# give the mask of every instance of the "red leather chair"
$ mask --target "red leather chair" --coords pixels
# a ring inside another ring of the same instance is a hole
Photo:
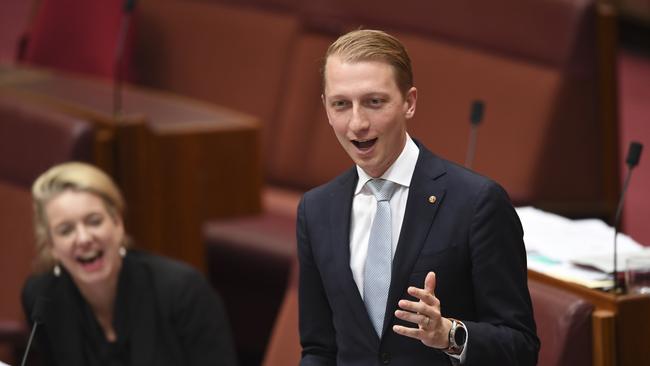
[[[290,280],[285,293],[281,307],[276,318],[263,361],[262,366],[275,366],[298,365],[300,361],[301,354],[301,350],[298,326],[299,322],[298,311],[298,267],[296,261],[292,267]]]
[[[87,1],[83,0],[42,0],[30,27],[27,32],[27,43],[21,61],[30,64],[72,72],[84,73],[113,79],[116,73],[116,52],[122,25],[124,0]],[[131,23],[125,41],[122,65],[128,66],[122,70],[124,79],[129,80],[133,79],[130,67],[133,43],[133,28]]]
[[[529,288],[533,304],[535,320],[537,325],[537,332],[541,342],[541,346],[538,361],[538,366],[591,366],[593,361],[592,336],[592,314],[595,306],[582,298],[565,290],[533,280],[529,280]]]
[[[259,365],[269,338],[276,316],[282,304],[282,295],[289,279],[295,243],[293,220],[271,216],[264,220],[255,218],[227,221],[222,225],[208,225],[204,227],[205,236],[221,238],[220,245],[206,245],[207,266],[211,282],[223,297],[233,329],[233,335],[241,365]],[[247,230],[252,225],[256,227],[263,226],[265,231]],[[259,247],[254,243],[260,243]]]

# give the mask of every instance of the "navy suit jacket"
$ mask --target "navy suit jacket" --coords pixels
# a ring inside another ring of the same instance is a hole
[[[440,365],[451,365],[450,357],[443,352],[426,346],[419,341],[392,332],[393,324],[413,326],[394,317],[399,299],[411,298],[406,291],[409,286],[423,287],[426,274],[430,271],[436,272],[435,295],[440,299],[442,316],[460,319],[468,328],[469,338],[465,365],[536,365],[539,346],[527,284],[526,260],[522,227],[506,193],[498,184],[455,164],[437,157],[420,145],[420,152],[409,190],[405,214],[392,268],[392,278],[387,304],[383,336],[380,340],[374,330],[351,271],[349,244],[351,207],[358,176],[355,168],[304,195],[298,209],[297,237],[300,266],[299,300],[300,304],[300,336],[303,349],[301,365]],[[431,204],[429,197],[436,196],[435,202]]]

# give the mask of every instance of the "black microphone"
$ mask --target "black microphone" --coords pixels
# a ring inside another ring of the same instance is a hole
[[[470,133],[468,147],[466,155],[465,167],[471,169],[472,167],[475,153],[477,134],[478,130],[478,126],[481,122],[483,118],[484,110],[484,102],[480,100],[477,100],[472,103],[470,114]]]
[[[135,0],[125,0],[123,7],[124,14],[125,13],[131,13],[133,10],[135,6]]]
[[[617,207],[614,222],[614,252],[613,275],[614,286],[613,287],[613,292],[618,293],[621,288],[617,273],[617,237],[622,209],[626,192],[627,191],[633,168],[638,165],[643,147],[641,143],[633,141],[629,146],[626,162],[628,169]]]
[[[124,78],[123,71],[123,59],[124,45],[128,32],[130,22],[130,18],[135,6],[136,0],[125,0],[123,6],[123,13],[117,40],[114,62],[113,109],[113,117],[118,118],[122,113],[122,83]]]
[[[22,359],[21,366],[25,366],[28,355],[31,348],[31,345],[38,326],[39,324],[43,324],[45,322],[44,317],[45,310],[49,301],[49,299],[45,297],[39,297],[36,301],[31,314],[31,318],[33,325],[31,332],[25,352]]]

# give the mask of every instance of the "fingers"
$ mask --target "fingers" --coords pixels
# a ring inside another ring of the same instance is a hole
[[[398,302],[399,309],[395,311],[395,316],[404,321],[417,325],[417,327],[411,327],[399,325],[393,325],[393,331],[398,334],[419,340],[426,345],[435,348],[445,348],[448,341],[447,336],[449,331],[446,322],[451,323],[448,319],[442,318],[440,310],[440,302],[435,295],[436,280],[436,276],[434,272],[429,272],[426,276],[424,282],[424,288],[419,288],[412,286],[407,289],[408,294],[418,299],[418,301],[412,301],[403,299]]]
[[[422,328],[426,328],[431,322],[431,318],[421,313],[414,313],[406,311],[400,310],[396,310],[395,315],[396,317],[405,321],[416,324]]]
[[[420,313],[426,315],[430,317],[434,317],[439,315],[439,307],[435,304],[429,304],[423,301],[411,301],[402,299],[398,302],[398,306],[403,310],[409,311],[415,313]],[[437,304],[437,298],[436,301]]]
[[[412,286],[407,289],[407,292],[412,296],[418,299],[419,301],[400,300],[398,306],[402,309],[414,313],[423,314],[426,316],[436,318],[440,317],[440,303],[433,293],[435,286],[435,272],[429,272],[425,278],[424,289]],[[421,325],[417,320],[413,321],[402,318],[405,320]]]
[[[426,333],[423,329],[417,328],[412,328],[406,327],[399,325],[394,325],[392,329],[395,333],[412,338],[420,340],[424,339],[426,337]]]
[[[399,325],[393,325],[392,330],[397,334],[419,340],[424,344],[430,347],[438,349],[446,349],[449,345],[447,336],[448,332],[440,331],[433,330],[433,331],[422,328],[412,328]]]
[[[435,295],[430,292],[426,290],[415,287],[410,287],[406,290],[410,295],[431,306],[438,306],[439,302]]]
[[[424,286],[425,291],[435,295],[436,277],[435,272],[429,272],[426,277],[425,279]]]
[[[429,272],[425,279],[424,288],[419,288],[412,286],[407,289],[407,292],[411,295],[428,304],[434,306],[438,304],[438,301],[434,294],[436,280],[434,272]]]

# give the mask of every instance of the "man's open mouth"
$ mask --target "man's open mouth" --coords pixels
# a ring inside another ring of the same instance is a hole
[[[378,138],[373,138],[375,139],[365,140],[364,141],[358,140],[352,140],[352,143],[359,149],[363,150],[371,148],[376,143],[377,139]]]

